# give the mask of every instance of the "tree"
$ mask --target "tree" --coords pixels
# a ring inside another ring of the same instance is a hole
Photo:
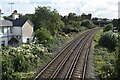
[[[18,17],[25,19],[30,19],[32,22],[33,18],[32,20],[33,17],[33,14],[24,14],[26,15],[20,14],[20,16]]]
[[[105,26],[103,30],[104,32],[108,31],[113,30],[113,25],[112,24],[109,24],[105,25]]]
[[[120,36],[118,37],[118,41],[117,52],[116,50],[118,57],[117,55],[117,59],[116,64],[117,62],[116,66],[117,78],[120,79],[120,75],[119,77],[120,73]],[[119,33],[119,35],[120,35],[120,34]]]
[[[93,24],[90,20],[86,19],[87,20],[83,20],[81,24],[81,26],[82,26],[86,27],[90,29],[93,28]]]
[[[8,16],[4,16],[2,17],[6,20],[8,20],[12,18],[12,15]]]
[[[68,16],[64,16],[62,17],[61,15],[61,19],[64,23],[66,26],[68,23]]]
[[[107,48],[108,50],[113,51],[114,51],[117,45],[117,35],[112,32],[113,31],[107,31],[109,32],[104,32],[101,36],[99,42],[100,45]]]
[[[119,31],[117,32],[120,32],[120,18],[118,19],[113,19],[112,23],[114,27],[117,27],[115,28]]]
[[[83,20],[87,19],[91,20],[92,16],[92,14],[85,15],[87,14],[83,13],[81,16],[82,21]]]
[[[47,45],[52,42],[53,38],[51,34],[48,30],[44,28],[39,28],[41,29],[37,29],[35,33],[36,36],[39,43]]]
[[[91,20],[92,16],[92,14],[88,14],[87,17],[87,19]]]
[[[92,18],[92,20],[99,20],[97,19],[99,18],[96,17]]]
[[[35,14],[33,16],[33,22],[35,25],[35,30],[42,28],[40,27],[47,29],[49,31],[51,31],[49,32],[53,35],[57,33],[63,26],[64,25],[62,21],[61,22],[61,17],[60,16],[57,12],[56,10],[51,10],[51,8],[49,7],[37,7],[35,10]]]
[[[75,21],[77,15],[74,13],[69,13],[68,16],[69,21]]]
[[[113,26],[116,27],[118,26],[118,19],[113,19],[112,22]]]
[[[120,17],[118,20],[118,24],[117,28],[120,33]]]

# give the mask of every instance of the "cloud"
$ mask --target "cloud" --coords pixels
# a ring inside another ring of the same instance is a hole
[[[14,3],[12,6],[12,11],[17,10],[18,12],[23,14],[28,13],[33,13],[34,11],[34,7],[30,4],[30,0],[5,0],[1,2],[0,2],[2,5],[2,10],[4,13],[4,15],[8,15],[9,14],[10,16],[11,12],[11,7],[10,3]]]
[[[94,15],[92,16],[101,17],[116,18],[118,17],[118,1],[120,0],[113,0],[115,1],[111,0],[1,0],[0,3],[2,3],[3,12],[6,14],[10,14],[10,5],[7,3],[12,2],[14,2],[13,9],[14,10],[16,9],[17,10],[21,13],[25,14],[26,13],[34,13],[35,9],[35,7],[40,6],[50,6],[54,9],[58,9],[56,10],[62,15],[66,15],[70,13],[70,12],[78,14],[78,15],[84,13],[91,13]]]
[[[94,17],[95,16],[100,17],[117,18],[118,11],[117,6],[119,5],[117,5],[119,0],[113,0],[115,1],[111,0],[73,0],[75,1],[71,0],[52,0],[52,7],[57,9],[61,14],[66,15],[71,12],[78,13],[76,14],[88,13],[92,13]]]

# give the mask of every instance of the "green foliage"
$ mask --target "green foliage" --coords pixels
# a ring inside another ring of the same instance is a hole
[[[37,30],[36,30],[35,34],[38,39],[38,42],[46,45],[52,42],[53,40],[53,38],[51,34],[47,29],[41,28]]]
[[[114,51],[116,46],[117,46],[117,34],[116,34],[111,31],[107,31],[109,32],[104,32],[101,36],[100,40],[99,41],[99,45],[100,45],[107,48],[111,51]]]
[[[33,43],[29,45],[23,45],[17,48],[12,47],[2,48],[2,70],[3,68],[2,73],[3,80],[9,80],[10,78],[12,79],[17,77],[18,78],[22,78],[20,77],[19,77],[19,73],[22,73],[27,74],[35,68],[35,67],[42,66],[50,60],[51,60],[52,56],[51,54],[48,54],[48,52],[46,48],[45,48],[40,44],[35,44]],[[25,76],[28,77],[28,76],[29,75]]]
[[[63,26],[63,22],[62,22],[60,17],[56,10],[53,10],[53,11],[49,8],[51,7],[38,7],[35,9],[35,13],[33,18],[33,22],[35,25],[35,30],[42,28],[40,27],[47,29],[49,31],[51,31],[49,32],[53,35],[57,33]]]
[[[111,52],[107,49],[102,47],[99,45],[99,41],[101,38],[102,33],[103,33],[101,29],[100,31],[98,31],[94,37],[94,63],[96,75],[99,79],[103,79],[107,80],[111,79],[116,78],[115,66],[116,62],[116,53],[115,52]]]
[[[14,80],[18,80],[18,78],[21,78],[21,80],[26,78],[32,80],[33,76],[34,78],[35,72],[31,72],[33,71],[27,73],[21,72],[16,72],[12,74],[14,76]]]
[[[64,27],[62,31],[66,33],[67,34],[73,32],[79,33],[78,32],[80,31],[76,28],[71,26],[72,25],[68,25]]]
[[[85,15],[87,14],[83,13],[81,16],[81,20],[85,20],[86,19],[91,20],[92,14]]]
[[[113,25],[112,24],[109,24],[105,25],[105,26],[103,30],[104,32],[108,31],[113,30]]]
[[[107,49],[100,47],[96,47],[94,50],[95,53],[94,54],[95,57],[94,58],[95,70],[97,74],[98,77],[102,79],[104,78],[108,79],[109,78],[114,78],[115,77],[114,73],[115,75],[115,69],[116,57],[114,52],[112,52],[110,53]]]
[[[20,14],[19,17],[27,20],[28,19],[32,21],[33,20],[32,17],[33,19],[33,14],[26,14],[24,15]]]
[[[83,20],[81,23],[81,26],[84,26],[88,28],[89,29],[93,28],[93,24],[90,20],[86,19],[87,20]]]
[[[120,35],[119,33],[118,44],[116,51],[117,55],[117,59],[116,64],[117,62],[116,67],[117,78],[120,79]]]
[[[64,17],[61,16],[61,19],[65,24],[65,26],[63,28],[63,32],[68,33],[74,32],[78,32],[84,30],[94,28],[93,23],[92,24],[91,19],[92,15],[90,14],[87,15],[83,13],[82,15],[78,15],[74,13],[70,13],[66,16],[62,16]]]
[[[116,28],[120,33],[120,18],[118,19],[113,19],[112,23],[115,28],[116,26]]]
[[[80,21],[80,16],[79,16],[75,13],[69,13],[67,17],[68,19],[68,21],[77,21],[75,22]]]

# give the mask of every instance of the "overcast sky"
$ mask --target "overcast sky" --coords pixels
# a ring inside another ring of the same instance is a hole
[[[13,1],[14,5],[12,5],[12,10],[17,10],[19,14],[20,13],[24,14],[29,13],[34,13],[35,9],[35,7],[40,6],[48,6],[52,7],[52,8],[57,10],[61,15],[66,15],[71,12],[74,13],[78,14],[79,15],[83,13],[87,13],[85,14],[91,13],[94,17],[109,18],[118,18],[118,3],[120,0],[0,0],[0,9],[2,9],[2,11],[4,14],[5,15],[10,15],[11,11],[11,5],[8,3],[12,3]]]

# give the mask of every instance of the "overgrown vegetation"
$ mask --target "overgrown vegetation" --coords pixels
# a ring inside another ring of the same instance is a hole
[[[108,51],[115,51],[115,49],[117,45],[117,34],[116,34],[111,31],[107,31],[109,32],[104,32],[101,36],[99,41],[99,45],[107,48],[108,49],[110,50]]]
[[[118,19],[113,19],[112,23],[115,28],[120,32],[120,18]]]
[[[21,46],[16,48],[12,47],[3,47],[2,50],[3,59],[2,61],[3,63],[2,68],[3,66],[3,71],[2,75],[4,80],[15,79],[15,78],[19,79],[24,78],[32,78],[35,74],[35,73],[34,69],[37,67],[41,67],[43,66],[53,58],[53,54],[49,54],[52,52],[55,52],[53,53],[60,51],[60,49],[64,46],[81,32],[85,30],[90,29],[95,27],[91,21],[92,15],[90,14],[86,15],[88,14],[77,15],[74,13],[70,13],[66,16],[61,16],[54,8],[54,10],[49,7],[40,7],[40,6],[35,9],[35,13],[34,14],[30,14],[20,15],[20,18],[29,19],[33,22],[34,26],[34,33],[37,40],[34,42],[36,43],[23,45]],[[10,17],[9,15],[8,17],[4,17],[7,19],[11,18]]]
[[[116,49],[117,57],[116,64],[117,62],[116,67],[116,74],[118,79],[120,79],[120,75],[119,77],[120,73],[120,35],[119,33],[118,41],[118,45]]]
[[[37,42],[42,44],[46,45],[46,46],[52,42],[53,42],[53,37],[51,33],[46,29],[44,28],[39,28],[41,29],[37,29],[35,33],[35,34],[37,38]]]
[[[102,80],[103,79],[109,80],[110,78],[110,80],[114,78],[116,78],[116,69],[115,65],[116,67],[116,63],[117,55],[115,49],[117,45],[116,46],[117,42],[117,38],[116,33],[115,35],[112,31],[104,32],[102,30],[98,32],[97,33],[94,37],[94,45],[95,43],[94,48],[94,61],[95,67],[96,77]]]
[[[29,45],[23,45],[19,47],[16,48],[12,47],[6,47],[2,48],[2,59],[3,57],[2,64],[2,76],[3,80],[17,79],[28,78],[32,78],[34,76],[35,72],[34,73],[34,68],[39,66],[40,67],[44,65],[42,64],[45,64],[52,59],[53,55],[49,53],[48,53],[47,49],[40,44],[35,44],[33,43]],[[20,76],[23,75],[25,76]]]
[[[58,12],[54,9],[53,11],[50,7],[40,7],[40,6],[35,9],[35,14],[33,15],[33,19],[32,20],[35,25],[35,30],[42,28],[44,28],[48,30],[48,32],[49,30],[51,34],[54,35],[62,28],[64,24],[63,23],[61,20],[61,19]]]
[[[109,24],[105,25],[105,26],[103,30],[104,32],[108,31],[113,30],[113,25],[112,24]]]

